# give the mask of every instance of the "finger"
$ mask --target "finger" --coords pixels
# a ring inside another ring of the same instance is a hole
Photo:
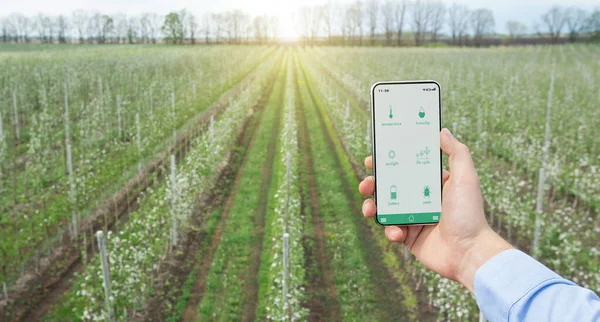
[[[372,156],[368,156],[367,158],[366,156],[364,163],[367,168],[372,170]]]
[[[423,226],[411,226],[409,227],[408,227],[406,236],[405,240],[405,244],[408,246],[412,253],[412,251],[413,245],[416,239],[417,239],[423,228]]]
[[[442,184],[443,186],[450,177],[450,172],[444,169],[443,168],[442,179]]]
[[[359,190],[361,194],[366,195],[373,195],[374,191],[375,184],[374,177],[372,176],[367,176],[359,185]]]
[[[376,212],[376,206],[374,201],[372,198],[368,198],[370,199],[366,199],[363,203],[362,210],[364,216],[368,218],[371,218],[375,216]]]
[[[385,234],[389,241],[394,242],[404,243],[407,235],[407,231],[406,227],[392,226],[386,226],[385,229]]]
[[[449,167],[454,179],[453,180],[461,181],[466,180],[464,181],[478,180],[477,176],[469,150],[466,146],[453,137],[453,136],[448,129],[444,128],[440,134],[440,145],[443,152],[449,156]]]

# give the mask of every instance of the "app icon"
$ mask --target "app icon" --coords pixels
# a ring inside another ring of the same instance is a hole
[[[425,112],[423,108],[424,107],[421,107],[418,114],[419,118],[424,118],[425,116]]]
[[[429,186],[425,186],[423,190],[423,193],[424,199],[429,200],[431,196],[430,186],[429,188]]]
[[[397,198],[397,187],[394,185],[393,184],[390,188],[390,199],[392,200],[396,200]]]
[[[394,150],[390,150],[388,153],[388,157],[391,159],[395,159],[396,155],[396,154]]]
[[[427,145],[425,148],[416,153],[416,163],[418,164],[422,164],[427,165],[425,164],[430,164],[429,159],[429,155],[431,152]]]

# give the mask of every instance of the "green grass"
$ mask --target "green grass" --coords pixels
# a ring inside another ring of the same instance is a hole
[[[223,235],[210,269],[207,281],[205,296],[199,305],[198,312],[199,319],[204,321],[211,320],[224,321],[239,320],[247,300],[244,291],[245,283],[244,279],[247,274],[252,248],[256,241],[256,236],[253,235],[255,224],[255,209],[259,207],[260,187],[263,180],[273,180],[269,177],[262,178],[262,169],[267,153],[267,147],[272,139],[271,134],[272,127],[281,120],[276,119],[277,109],[281,108],[278,98],[284,89],[285,79],[285,70],[282,68],[277,79],[257,131],[253,145],[248,153],[246,163],[240,178],[239,189],[229,212]]]

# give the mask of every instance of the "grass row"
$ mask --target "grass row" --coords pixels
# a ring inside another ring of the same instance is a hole
[[[266,158],[270,142],[275,139],[271,137],[272,128],[280,121],[277,117],[281,102],[279,98],[283,95],[285,80],[285,69],[281,68],[265,111],[254,140],[247,155],[247,161],[240,178],[239,189],[231,207],[221,240],[210,268],[205,290],[205,295],[198,308],[198,316],[200,320],[211,320],[222,321],[239,320],[242,316],[244,307],[248,301],[244,287],[248,287],[248,283],[245,279],[249,269],[252,246],[256,243],[255,224],[257,220],[255,211],[259,206],[259,201],[261,194],[260,187],[263,180],[271,180],[271,177],[263,177],[262,169]]]

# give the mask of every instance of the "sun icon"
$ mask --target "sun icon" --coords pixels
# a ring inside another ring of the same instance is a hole
[[[396,156],[396,154],[394,150],[390,150],[388,153],[388,157],[391,159],[394,159]]]
[[[423,192],[423,194],[425,198],[429,198],[431,193],[430,191],[430,187],[429,186],[425,186]]]

